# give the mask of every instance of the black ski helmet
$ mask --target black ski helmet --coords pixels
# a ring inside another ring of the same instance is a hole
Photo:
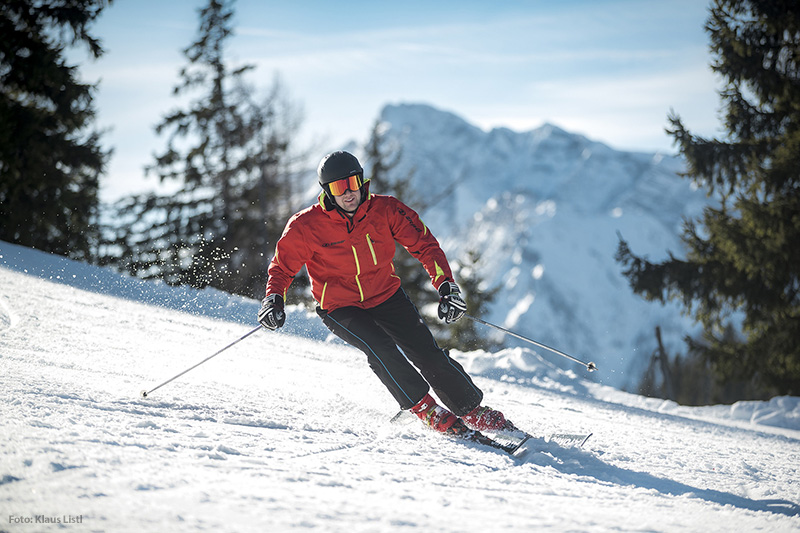
[[[325,156],[320,163],[317,171],[320,185],[325,189],[325,185],[337,180],[358,174],[363,181],[363,169],[357,158],[348,152],[344,151],[335,151]]]

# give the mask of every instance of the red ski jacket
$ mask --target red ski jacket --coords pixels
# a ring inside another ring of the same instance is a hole
[[[289,220],[276,246],[276,252],[269,265],[266,294],[281,294],[285,300],[287,290],[297,272],[306,264],[313,296],[322,308],[328,311],[347,306],[370,308],[383,303],[399,289],[401,282],[394,269],[395,240],[420,261],[430,276],[435,289],[446,280],[454,281],[445,255],[436,239],[422,222],[416,212],[392,196],[370,194],[368,181],[363,192],[368,197],[358,208],[351,220],[335,207],[323,192],[318,203],[292,216]]]

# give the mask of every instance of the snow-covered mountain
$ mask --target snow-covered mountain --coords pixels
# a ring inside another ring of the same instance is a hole
[[[476,268],[489,287],[501,287],[489,314],[485,319],[594,363],[601,369],[592,378],[617,387],[635,386],[656,347],[655,326],[660,326],[668,352],[683,351],[682,337],[695,331],[693,323],[681,315],[678,306],[649,304],[633,294],[614,259],[620,233],[636,251],[656,260],[664,258],[668,250],[680,252],[679,234],[682,217],[698,215],[709,199],[676,174],[683,169],[680,160],[670,155],[622,152],[549,124],[521,134],[504,128],[483,131],[454,114],[423,105],[386,105],[380,116],[388,150],[400,156],[392,175],[399,177],[413,176],[414,189],[431,204],[420,213],[452,259],[464,259],[468,250],[475,250],[483,256]],[[521,341],[506,337],[507,346],[523,345]]]
[[[55,531],[171,532],[188,531],[243,532],[288,531],[365,532],[613,531],[796,532],[800,527],[800,399],[793,397],[696,409],[625,393],[554,367],[529,348],[509,348],[496,353],[454,353],[486,394],[486,401],[538,436],[557,431],[594,431],[583,449],[566,449],[538,437],[524,460],[432,433],[419,422],[401,426],[389,423],[398,406],[371,372],[361,352],[343,344],[316,340],[319,318],[294,307],[287,322],[297,329],[255,333],[144,399],[138,395],[204,359],[252,330],[259,301],[136,279],[0,241],[0,530],[16,533]]]

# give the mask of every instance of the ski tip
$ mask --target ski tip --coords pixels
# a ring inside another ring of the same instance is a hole
[[[548,440],[565,447],[582,447],[593,434],[593,433],[558,433],[550,435]]]

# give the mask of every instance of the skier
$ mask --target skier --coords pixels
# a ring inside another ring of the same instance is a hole
[[[438,316],[449,324],[462,317],[467,310],[444,253],[436,239],[413,210],[392,196],[371,194],[361,166],[356,157],[346,151],[336,151],[324,157],[318,167],[319,182],[322,188],[318,203],[295,214],[288,221],[269,265],[266,292],[257,320],[270,331],[282,327],[285,321],[284,302],[287,288],[304,264],[307,268],[317,312],[326,326],[336,335],[365,353],[370,367],[404,410],[409,410],[436,431],[461,436],[471,430],[496,431],[514,428],[501,412],[480,405],[484,395],[460,365],[438,346],[415,306],[401,287],[401,281],[394,271],[395,240],[402,245],[423,264],[440,296]],[[448,409],[437,404],[429,392],[431,388]]]

